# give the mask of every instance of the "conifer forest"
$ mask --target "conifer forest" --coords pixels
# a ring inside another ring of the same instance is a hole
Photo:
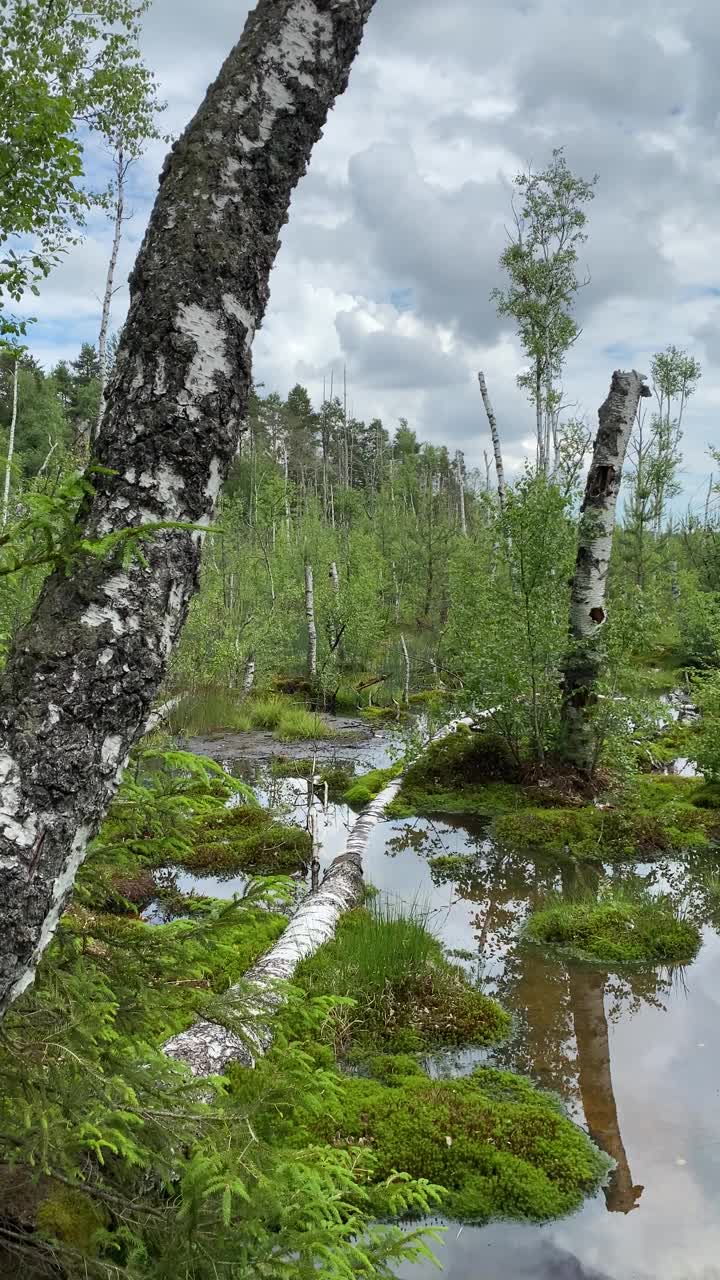
[[[0,38],[0,1276],[25,1280],[307,1280],[711,1280],[720,1275],[720,1012],[720,479],[717,268],[717,12],[707,3],[649,6],[408,0],[1,0]]]

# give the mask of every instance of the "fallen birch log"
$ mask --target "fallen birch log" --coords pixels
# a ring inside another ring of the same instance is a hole
[[[386,787],[361,812],[349,834],[344,852],[332,862],[317,892],[306,897],[277,942],[246,975],[242,985],[228,990],[229,998],[246,993],[249,986],[257,989],[257,1001],[248,1004],[249,1021],[253,1023],[242,1036],[218,1023],[200,1020],[165,1043],[164,1050],[167,1055],[188,1065],[196,1077],[219,1074],[233,1061],[254,1067],[255,1060],[266,1052],[272,1040],[271,1018],[284,1001],[283,988],[277,985],[291,980],[299,963],[333,937],[340,917],[363,899],[363,858],[371,832],[400,789],[401,781],[399,777]]]

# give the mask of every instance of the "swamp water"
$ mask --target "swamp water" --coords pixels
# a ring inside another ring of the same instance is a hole
[[[523,1073],[562,1096],[570,1112],[618,1164],[609,1185],[573,1216],[542,1226],[509,1221],[480,1228],[451,1224],[437,1253],[449,1280],[720,1280],[720,935],[720,902],[707,891],[708,858],[577,869],[546,859],[511,857],[495,847],[477,819],[444,818],[384,821],[374,829],[365,859],[365,879],[384,894],[421,910],[448,949],[460,952],[469,972],[515,1016],[511,1039],[493,1051],[455,1050],[436,1055],[426,1063],[433,1074],[465,1073],[481,1060]],[[703,944],[694,963],[681,971],[649,971],[620,975],[599,968],[553,960],[518,938],[524,918],[548,892],[598,886],[602,877],[672,893],[703,927]],[[222,738],[188,745],[220,760],[255,786],[259,798],[305,826],[308,809],[308,782],[301,778],[273,778],[266,761],[252,760],[233,749],[224,755]],[[317,806],[316,828],[323,870],[342,848],[355,814],[345,805]],[[359,771],[389,763],[392,742],[390,734],[378,734],[354,750]],[[179,887],[222,897],[241,891],[245,881],[180,875]],[[401,1280],[429,1280],[436,1268],[414,1265],[400,1271]],[[451,863],[432,868],[430,860],[444,855],[471,857],[460,872]]]

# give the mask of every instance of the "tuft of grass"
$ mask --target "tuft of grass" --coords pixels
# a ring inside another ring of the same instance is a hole
[[[174,735],[191,736],[199,736],[209,733],[224,731],[242,732],[251,729],[250,719],[246,707],[240,701],[238,695],[226,690],[214,689],[206,689],[184,695],[168,715],[166,723],[168,731]]]
[[[302,741],[310,741],[334,737],[334,732],[320,716],[305,709],[299,708],[285,708],[275,729],[276,735],[281,742]]]
[[[600,898],[558,899],[531,914],[525,926],[524,934],[530,941],[558,950],[571,957],[610,965],[639,966],[689,963],[697,953],[701,939],[698,927],[680,915],[669,897],[632,894],[613,888],[604,891]]]
[[[281,742],[322,740],[334,736],[332,728],[318,715],[286,697],[277,694],[240,701],[238,696],[225,691],[209,690],[185,696],[168,718],[168,726],[172,733],[193,736],[219,731],[246,732],[254,730],[271,731]]]
[[[335,937],[298,968],[294,982],[312,995],[333,995],[353,1001],[339,1005],[334,1012],[332,1029],[337,1053],[345,1052],[352,1046],[361,1050],[372,1045],[410,1053],[432,1044],[489,1044],[505,1037],[510,1027],[509,1017],[499,1006],[471,985],[462,969],[448,961],[439,942],[427,928],[427,916],[417,905],[408,913],[378,898],[344,916]]]

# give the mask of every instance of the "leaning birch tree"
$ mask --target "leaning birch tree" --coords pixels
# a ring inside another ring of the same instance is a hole
[[[625,456],[641,398],[649,397],[651,393],[641,374],[615,371],[608,396],[599,410],[599,423],[581,511],[576,564],[572,582],[570,609],[570,648],[564,665],[562,714],[563,756],[571,764],[589,773],[594,766],[596,746],[593,730],[593,709],[597,701],[596,687],[603,663],[608,577],[617,505]]]
[[[77,520],[87,541],[145,525],[143,556],[80,554],[70,571],[49,576],[28,626],[19,634],[0,685],[0,896],[3,926],[0,943],[0,1010],[4,1010],[33,980],[35,968],[55,929],[91,840],[117,787],[131,747],[141,734],[197,584],[204,528],[212,522],[221,485],[235,455],[251,382],[251,343],[266,309],[270,273],[291,199],[336,96],[343,91],[374,0],[260,0],[206,98],[165,162],[153,214],[130,280],[130,308],[120,343],[95,454],[102,468]]]

